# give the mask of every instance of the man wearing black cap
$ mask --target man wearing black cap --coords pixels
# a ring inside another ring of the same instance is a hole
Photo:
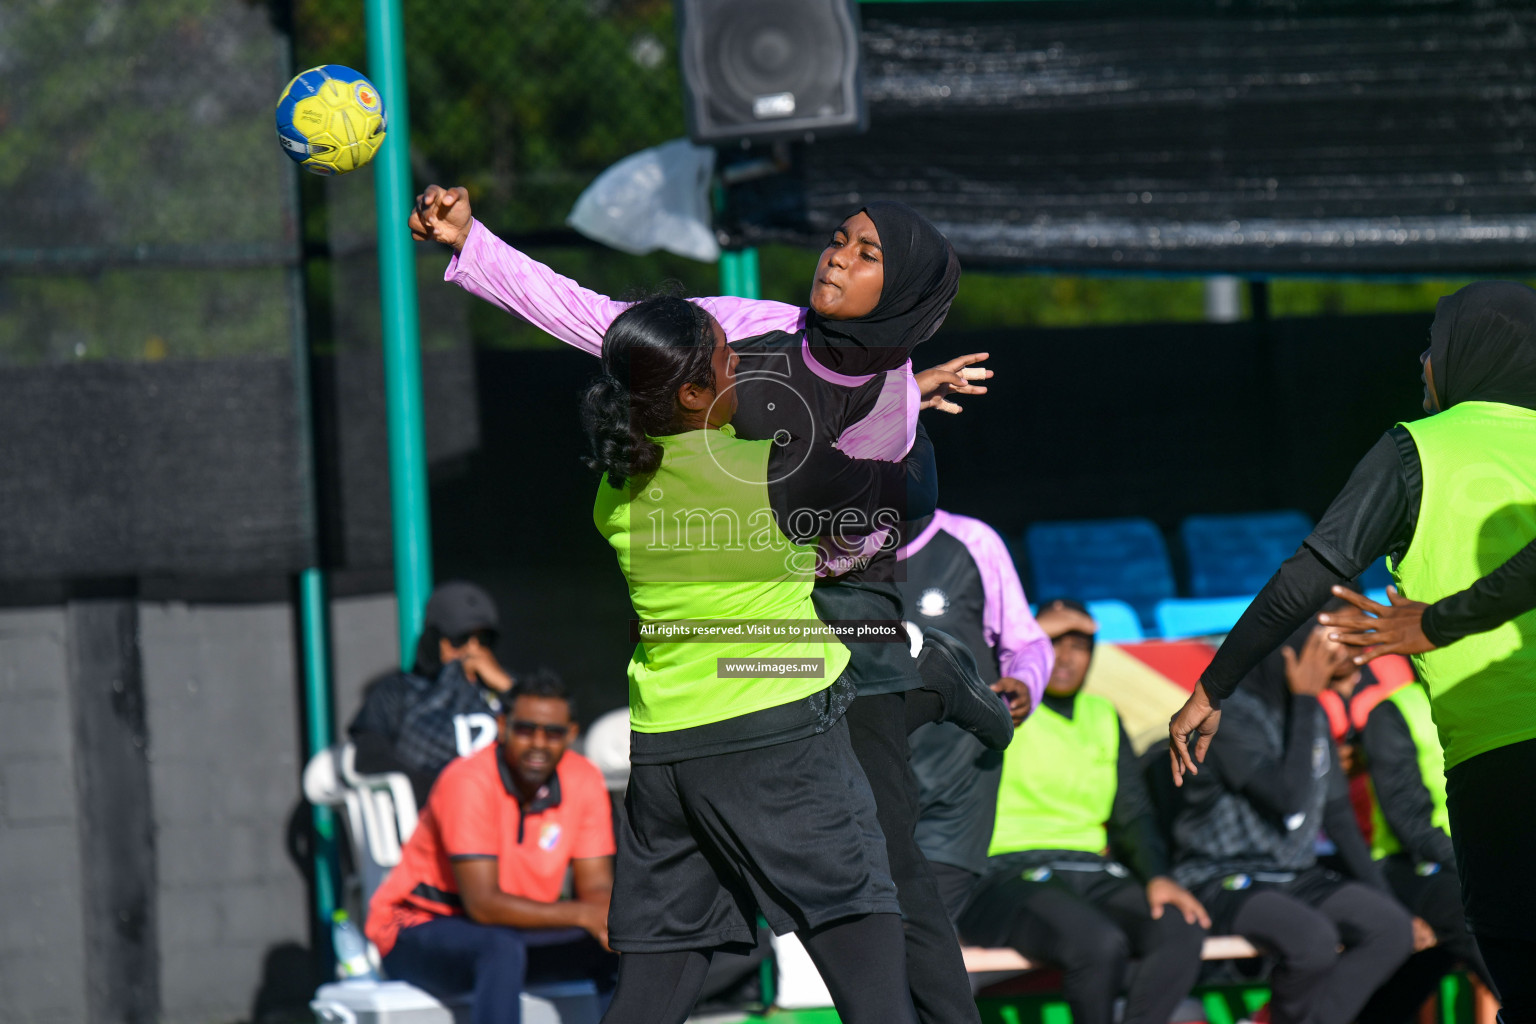
[[[467,756],[496,741],[496,716],[501,710],[500,696],[510,689],[514,681],[491,652],[500,626],[497,609],[489,594],[471,582],[451,581],[436,587],[426,605],[423,629],[412,670],[389,674],[370,685],[362,707],[347,731],[356,748],[355,767],[362,773],[402,772],[410,778],[419,805],[423,805],[437,773],[456,757]]]

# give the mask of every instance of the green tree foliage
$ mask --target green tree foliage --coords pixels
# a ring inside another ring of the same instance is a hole
[[[25,0],[0,4],[0,194],[10,212],[0,223],[0,364],[13,365],[83,358],[148,359],[285,352],[290,338],[282,263],[291,253],[295,222],[288,212],[288,164],[272,141],[273,71],[284,48],[263,7],[217,0],[158,0],[150,4],[104,4],[94,0]]]

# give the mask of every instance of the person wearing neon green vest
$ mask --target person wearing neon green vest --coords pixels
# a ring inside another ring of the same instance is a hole
[[[655,1024],[687,1019],[715,949],[751,946],[760,912],[777,933],[797,932],[827,983],[842,1020],[862,1024],[916,1024],[906,971],[902,922],[872,792],[852,749],[844,715],[856,688],[844,675],[849,650],[818,621],[812,600],[817,538],[826,534],[825,518],[851,511],[870,518],[886,510],[898,520],[931,514],[937,497],[932,448],[920,426],[910,454],[900,463],[851,459],[826,441],[737,439],[733,432],[735,355],[715,319],[683,298],[655,298],[618,314],[604,336],[601,377],[583,394],[583,418],[594,468],[602,474],[592,515],[627,579],[639,640],[629,667],[632,736],[626,822],[619,832],[608,942],[622,953],[619,982],[606,1022]]]
[[[1092,657],[1094,623],[1080,602],[1062,600],[1044,604],[1038,622],[1051,638],[1056,658],[1039,707],[1019,726],[1016,740],[1004,754],[986,874],[959,920],[962,938],[969,943],[1012,947],[1033,961],[1048,963],[1063,970],[1063,990],[1075,1024],[1109,1024],[1132,957],[1140,962],[1127,993],[1124,1024],[1165,1024],[1197,978],[1208,917],[1203,906],[1170,876],[1166,845],[1158,829],[1138,761],[1113,704],[1103,697],[1080,692]]]
[[[1440,300],[1422,361],[1427,418],[1393,428],[1365,458],[1313,532],[1258,596],[1229,636],[1189,702],[1170,722],[1175,778],[1194,772],[1220,722],[1220,706],[1246,672],[1285,633],[1316,612],[1332,588],[1358,575],[1379,556],[1389,554],[1398,590],[1410,600],[1433,604],[1467,589],[1511,560],[1536,537],[1536,292],[1515,282],[1478,282]],[[1536,844],[1536,618],[1533,609],[1500,626],[1414,656],[1415,670],[1427,688],[1447,767],[1447,804],[1466,915],[1503,1002],[1505,1021],[1536,1022],[1536,880],[1531,853]]]
[[[1486,983],[1489,975],[1466,924],[1460,901],[1460,888],[1449,831],[1443,755],[1425,689],[1411,679],[1399,683],[1373,707],[1360,734],[1372,790],[1371,849],[1391,890],[1408,910],[1434,930],[1437,945],[1416,953],[1360,1014],[1362,1024],[1395,1024],[1410,1019],[1445,974],[1461,965]]]

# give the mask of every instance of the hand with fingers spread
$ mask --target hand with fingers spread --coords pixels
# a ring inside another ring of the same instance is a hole
[[[1327,628],[1327,638],[1337,643],[1368,649],[1353,656],[1354,665],[1363,665],[1380,656],[1388,654],[1410,655],[1429,652],[1437,648],[1423,632],[1422,618],[1429,605],[1402,597],[1394,586],[1388,588],[1389,606],[1384,606],[1348,588],[1335,586],[1331,592],[1354,606],[1320,614],[1317,621]]]
[[[971,382],[990,379],[994,373],[989,369],[973,365],[989,358],[989,353],[981,352],[961,356],[915,374],[922,398],[920,409],[936,408],[947,413],[957,414],[963,411],[963,406],[949,400],[949,395],[982,395],[987,393],[988,388]]]
[[[461,251],[468,237],[472,220],[471,209],[467,189],[460,187],[447,189],[434,184],[428,186],[416,199],[408,223],[413,239],[419,241],[432,240],[452,247],[456,253]]]
[[[1219,726],[1220,714],[1219,702],[1210,699],[1202,682],[1196,684],[1195,690],[1185,704],[1170,720],[1170,755],[1173,778],[1176,786],[1182,786],[1184,774],[1198,775],[1197,763],[1203,762],[1212,740]]]

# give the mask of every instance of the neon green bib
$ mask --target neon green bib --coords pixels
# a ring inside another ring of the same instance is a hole
[[[1417,446],[1423,473],[1423,494],[1413,541],[1393,573],[1403,595],[1429,603],[1464,589],[1498,567],[1536,536],[1536,411],[1498,403],[1465,402],[1423,420],[1405,424]],[[1468,637],[1448,647],[1412,657],[1417,675],[1427,686],[1448,769],[1486,751],[1536,737],[1536,619],[1535,610],[1496,629]]]
[[[1428,695],[1423,687],[1414,682],[1396,690],[1387,700],[1396,706],[1403,716],[1416,748],[1420,775],[1434,805],[1432,824],[1444,830],[1449,836],[1450,828],[1447,805],[1444,756],[1432,717]],[[1381,810],[1373,789],[1372,814],[1373,819],[1372,857],[1378,859],[1400,852],[1402,848]]]
[[[740,441],[729,426],[656,438],[666,449],[659,470],[635,492],[600,483],[594,510],[594,523],[616,551],[641,628],[664,621],[752,620],[758,623],[814,622],[818,617],[812,602],[816,548],[792,543],[780,530],[772,514],[766,481],[772,441]],[[848,662],[848,649],[836,639],[796,640],[792,635],[739,632],[723,643],[641,638],[628,668],[632,728],[642,733],[668,732],[716,722],[799,700],[834,683]],[[823,674],[817,677],[720,675],[721,658],[824,660]]]
[[[989,856],[1026,850],[1075,850],[1099,853],[1107,847],[1106,827],[1118,786],[1119,719],[1114,706],[1107,698],[1079,692],[1070,720],[1042,704],[1017,730],[1005,753]]]

